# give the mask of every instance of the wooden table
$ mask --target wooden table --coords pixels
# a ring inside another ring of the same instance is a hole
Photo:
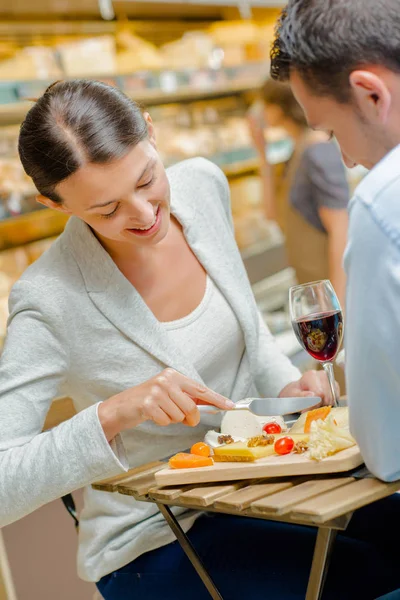
[[[390,495],[400,489],[400,481],[385,483],[372,477],[361,468],[351,473],[328,476],[311,476],[228,482],[186,486],[158,487],[155,482],[155,473],[166,465],[162,462],[155,462],[132,470],[121,476],[93,484],[94,489],[133,496],[138,501],[155,502],[214,600],[222,600],[222,597],[193,547],[169,507],[177,506],[200,510],[313,526],[318,530],[306,596],[306,600],[320,600],[333,546],[337,531],[346,529],[354,510]]]

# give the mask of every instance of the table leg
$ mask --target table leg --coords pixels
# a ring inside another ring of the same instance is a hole
[[[337,533],[337,529],[325,528],[322,527],[318,529],[311,570],[306,596],[306,600],[320,600],[322,596],[323,587],[325,580],[334,543]]]
[[[208,591],[213,600],[223,600],[223,599],[216,586],[206,569],[192,544],[169,507],[169,506],[160,503],[156,503],[158,507],[177,539]]]

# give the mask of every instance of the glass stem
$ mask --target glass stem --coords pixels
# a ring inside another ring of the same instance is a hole
[[[336,389],[334,371],[332,362],[325,362],[324,364],[323,362],[323,367],[327,375],[331,390],[332,396],[334,401],[333,406],[338,407],[339,405],[339,400]]]

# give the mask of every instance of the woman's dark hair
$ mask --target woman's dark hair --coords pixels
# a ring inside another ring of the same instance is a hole
[[[120,158],[147,136],[147,124],[139,106],[116,88],[100,82],[88,80],[59,81],[51,85],[28,112],[20,130],[18,147],[19,155],[25,171],[32,178],[38,192],[56,202],[62,201],[55,191],[56,186],[75,172],[86,163],[104,164]]]
[[[267,104],[277,105],[281,108],[285,115],[293,121],[299,126],[306,127],[307,125],[306,119],[303,110],[296,100],[289,84],[275,81],[272,79],[267,79],[262,88],[261,91],[263,101]]]
[[[291,69],[295,69],[316,95],[331,96],[341,103],[349,102],[351,98],[349,75],[356,69],[366,65],[382,65],[400,74],[400,0],[289,0],[279,19],[276,31],[276,36],[271,52],[271,75],[275,80],[288,81]]]

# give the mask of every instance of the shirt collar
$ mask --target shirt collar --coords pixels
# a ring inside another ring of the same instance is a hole
[[[371,204],[379,193],[394,180],[398,178],[400,173],[400,144],[394,148],[380,161],[372,169],[364,178],[357,187],[354,194],[354,199],[358,197],[363,199],[366,203]]]

